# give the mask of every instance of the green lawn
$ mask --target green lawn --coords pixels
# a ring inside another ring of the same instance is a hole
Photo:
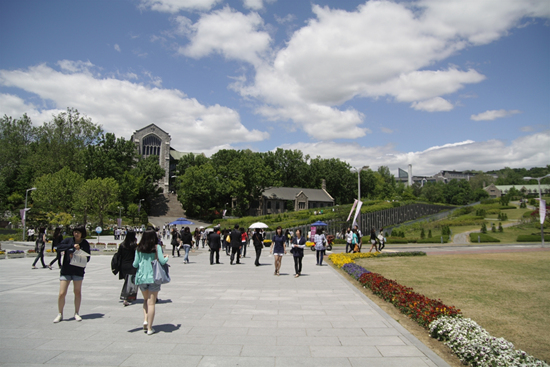
[[[474,320],[496,337],[502,337],[514,343],[515,347],[524,350],[538,358],[550,361],[550,335],[548,329],[550,319],[550,251],[544,251],[488,254],[449,255],[418,257],[373,258],[356,260],[358,264],[389,279],[393,279],[403,285],[411,287],[417,292],[431,298],[440,299],[446,304],[455,306],[463,311],[464,316]]]

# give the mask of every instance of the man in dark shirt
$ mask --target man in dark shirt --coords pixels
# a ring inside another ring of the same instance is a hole
[[[214,231],[209,233],[207,236],[207,239],[208,245],[210,249],[210,264],[213,265],[214,263],[214,253],[216,257],[216,264],[220,264],[219,260],[220,246],[221,248],[220,238],[220,234],[218,234],[219,228],[214,228]]]
[[[230,262],[232,266],[236,254],[236,263],[240,265],[240,254],[239,256],[241,245],[241,233],[239,229],[239,224],[235,224],[234,229],[230,234],[230,239],[231,253]]]

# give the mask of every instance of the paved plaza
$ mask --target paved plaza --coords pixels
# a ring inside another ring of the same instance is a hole
[[[306,252],[302,277],[294,278],[292,257],[284,256],[280,276],[273,276],[273,259],[265,248],[262,255],[263,266],[255,267],[251,257],[243,259],[243,264],[230,266],[228,257],[222,252],[220,265],[209,265],[208,251],[201,249],[191,255],[191,264],[182,264],[182,258],[170,258],[172,282],[161,287],[154,325],[157,333],[148,337],[141,328],[143,318],[140,295],[137,303],[124,308],[119,299],[122,283],[110,270],[110,256],[94,255],[87,268],[83,285],[82,322],[75,321],[71,286],[64,312],[65,321],[58,324],[51,323],[57,314],[57,296],[59,288],[59,271],[44,269],[31,270],[32,258],[0,260],[0,366],[80,366],[254,366],[340,367],[385,366],[403,367],[448,366],[444,361],[392,319],[330,266],[316,266],[314,253]]]

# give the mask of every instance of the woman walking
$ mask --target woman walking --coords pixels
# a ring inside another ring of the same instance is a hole
[[[52,240],[52,246],[51,251],[56,253],[56,257],[52,260],[48,266],[49,269],[52,270],[52,264],[54,264],[57,260],[60,269],[61,267],[61,257],[60,253],[57,249],[58,245],[63,241],[63,237],[61,233],[61,228],[57,227],[54,231],[53,237]]]
[[[304,237],[302,237],[301,230],[297,228],[296,235],[292,241],[292,246],[291,253],[292,251],[295,267],[295,277],[299,277],[301,275],[302,267],[302,261],[304,254],[303,252],[305,247],[305,242],[306,242]]]
[[[180,237],[179,232],[178,232],[176,227],[175,226],[170,229],[172,239],[171,237],[172,253],[172,257],[175,257],[175,251],[177,250],[178,257],[180,257],[179,246]]]
[[[152,328],[155,315],[155,306],[159,292],[161,288],[161,284],[155,284],[152,265],[152,262],[157,258],[159,263],[163,265],[167,263],[169,257],[164,257],[162,253],[162,249],[158,242],[157,236],[154,230],[147,230],[143,235],[136,249],[133,263],[133,267],[137,269],[135,280],[136,286],[138,284],[144,298],[143,307],[144,317],[143,328],[147,335],[152,335],[156,331]]]
[[[325,252],[326,237],[323,233],[323,229],[319,228],[316,233],[314,239],[316,252],[317,264],[315,265],[322,266],[322,264]]]
[[[282,257],[286,254],[286,238],[283,234],[282,227],[278,226],[276,230],[276,234],[273,236],[272,243],[270,251],[274,256],[275,260],[275,271],[274,275],[280,276],[280,269],[282,261]]]
[[[128,232],[124,241],[120,245],[118,249],[118,254],[120,263],[119,274],[119,279],[124,279],[124,283],[122,289],[120,297],[123,301],[123,305],[127,306],[137,298],[137,288],[135,281],[136,268],[133,267],[137,245],[136,233],[132,231]]]
[[[189,263],[189,252],[193,242],[193,238],[189,227],[185,227],[185,228],[182,235],[181,240],[182,245],[185,252],[184,257],[184,263]]]
[[[32,268],[33,269],[37,269],[37,267],[35,266],[39,259],[41,260],[42,266],[44,268],[48,267],[47,266],[44,261],[45,241],[46,243],[45,228],[43,227],[42,226],[39,230],[36,241],[35,246],[36,257],[33,263]]]
[[[260,266],[260,262],[259,261],[261,253],[263,246],[263,238],[259,228],[256,228],[254,234],[252,235],[252,239],[256,254],[255,265],[256,266]]]
[[[71,265],[71,261],[76,251],[81,250],[89,254],[90,252],[90,246],[86,238],[86,230],[84,226],[80,226],[73,229],[73,237],[64,239],[58,246],[58,250],[62,255],[63,259],[60,274],[60,289],[58,299],[58,309],[59,313],[53,322],[57,323],[63,320],[63,311],[65,304],[65,300],[70,283],[73,282],[75,312],[74,317],[76,321],[83,321],[79,313],[81,302],[81,293],[83,278],[84,278],[85,268],[77,266]],[[87,256],[88,263],[91,256]]]
[[[371,228],[370,237],[371,246],[369,250],[370,253],[374,247],[375,252],[377,252],[377,239],[376,234],[374,228]]]

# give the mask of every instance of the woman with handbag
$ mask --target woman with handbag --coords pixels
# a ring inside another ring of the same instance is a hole
[[[42,266],[44,268],[48,267],[47,266],[44,261],[44,256],[46,236],[45,235],[45,228],[41,227],[39,230],[36,241],[35,246],[36,257],[33,263],[32,268],[33,269],[37,269],[37,267],[35,266],[39,259],[41,260]]]
[[[326,242],[326,238],[324,234],[323,233],[323,229],[319,228],[316,233],[314,238],[316,254],[317,264],[315,265],[322,266],[323,258],[324,258]]]
[[[167,264],[168,258],[163,256],[162,249],[158,242],[157,235],[154,230],[147,230],[143,235],[136,249],[133,263],[133,267],[137,269],[135,283],[141,289],[144,300],[143,307],[144,317],[143,328],[147,335],[151,335],[156,332],[152,327],[155,315],[155,305],[161,285],[155,283],[152,261],[157,260],[162,265]]]
[[[302,261],[304,254],[303,252],[305,247],[305,242],[306,242],[304,237],[302,237],[301,230],[297,228],[296,232],[296,236],[292,240],[291,251],[293,255],[295,267],[295,277],[299,277],[301,275],[302,267]]]
[[[53,322],[57,323],[63,320],[63,311],[68,288],[71,282],[73,282],[75,313],[74,317],[76,321],[83,321],[79,313],[81,302],[81,292],[85,266],[90,259],[90,246],[86,238],[86,230],[84,226],[80,226],[73,229],[73,237],[67,238],[60,243],[57,250],[61,255],[63,259],[60,274],[60,289],[58,299],[58,309],[59,313]],[[85,258],[84,265],[81,261],[77,261],[77,258]]]
[[[124,241],[120,245],[118,249],[119,263],[119,279],[124,279],[124,283],[122,289],[120,297],[123,301],[123,305],[127,306],[137,298],[137,288],[135,281],[136,268],[133,267],[133,263],[135,258],[135,252],[137,245],[136,233],[132,231],[129,231],[126,236]]]

